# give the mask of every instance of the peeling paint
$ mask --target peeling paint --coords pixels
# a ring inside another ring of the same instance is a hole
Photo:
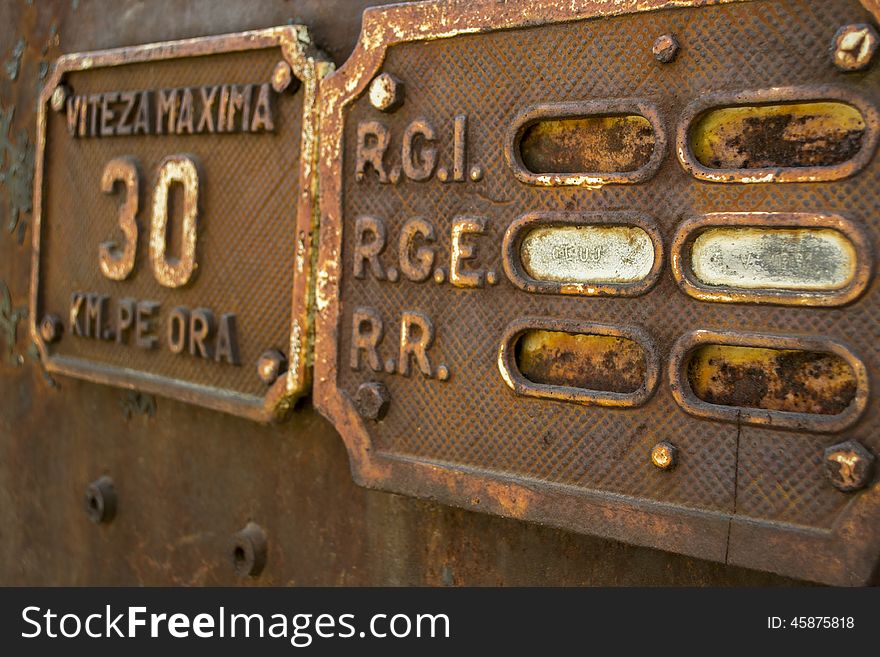
[[[13,363],[12,353],[17,339],[17,329],[19,322],[27,317],[28,311],[26,307],[13,308],[13,305],[10,292],[5,282],[0,280],[0,334],[5,344],[5,351],[7,359]]]
[[[14,47],[10,58],[5,65],[6,72],[10,80],[15,81],[19,74],[22,56],[25,48],[25,42],[23,38],[19,38]]]
[[[19,244],[23,243],[27,223],[21,220],[21,214],[32,211],[32,195],[35,155],[34,146],[30,144],[26,130],[22,130],[14,134],[11,126],[14,114],[14,108],[5,109],[0,105],[0,187],[6,187],[8,196],[6,207],[0,206],[0,223],[3,219],[9,233],[15,233]]]

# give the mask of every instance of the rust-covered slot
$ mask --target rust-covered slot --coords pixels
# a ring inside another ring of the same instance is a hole
[[[720,302],[768,303],[783,305],[836,306],[851,302],[863,293],[871,279],[873,261],[870,241],[857,223],[838,214],[749,212],[745,213],[715,213],[689,218],[680,225],[672,244],[671,257],[673,275],[681,288],[692,297],[705,301]]]
[[[514,120],[506,139],[506,158],[517,179],[528,184],[542,186],[595,186],[645,182],[656,173],[666,149],[666,138],[656,108],[648,102],[634,100],[549,103],[527,109]]]
[[[636,327],[621,327],[568,320],[541,318],[523,318],[509,325],[502,339],[498,357],[498,365],[503,379],[512,390],[520,395],[611,407],[635,407],[643,405],[651,396],[658,380],[659,362],[655,346],[646,332]]]
[[[696,178],[717,182],[748,183],[777,182],[818,182],[839,180],[857,173],[869,162],[876,148],[879,116],[876,109],[861,97],[847,90],[826,86],[781,88],[741,93],[732,96],[716,95],[702,98],[686,108],[678,128],[676,148],[682,165]]]
[[[525,215],[514,221],[505,232],[502,249],[504,269],[510,281],[522,290],[535,293],[594,296],[635,296],[647,292],[656,282],[662,268],[663,254],[662,239],[653,219],[642,213],[609,211],[584,213],[542,212]]]
[[[670,359],[669,376],[674,397],[687,412],[700,417],[801,430],[828,432],[839,431],[852,425],[864,410],[868,396],[868,380],[864,364],[845,346],[833,340],[698,330],[685,335],[675,345]]]

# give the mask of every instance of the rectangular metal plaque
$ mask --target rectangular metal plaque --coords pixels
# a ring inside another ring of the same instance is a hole
[[[156,393],[261,420],[282,417],[310,382],[312,255],[318,220],[314,201],[318,80],[331,69],[312,47],[306,27],[288,26],[257,31],[64,56],[58,62],[40,98],[31,302],[33,336],[49,371]]]
[[[322,85],[321,238],[316,288],[315,404],[340,430],[361,484],[729,563],[833,583],[860,583],[872,576],[880,551],[880,492],[867,468],[880,447],[880,411],[868,388],[880,365],[872,247],[878,228],[877,143],[880,64],[851,71],[877,45],[874,31],[853,51],[846,35],[876,24],[876,3],[853,0],[626,1],[532,2],[419,3],[367,10],[359,44],[349,61]]]

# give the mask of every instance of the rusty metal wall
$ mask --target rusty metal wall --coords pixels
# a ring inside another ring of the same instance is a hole
[[[176,402],[43,373],[27,334],[25,314],[30,264],[30,219],[37,94],[50,62],[60,54],[297,23],[310,25],[317,44],[339,65],[352,52],[364,7],[375,3],[350,0],[170,1],[10,0],[0,6],[0,446],[0,584],[140,584],[411,585],[785,585],[793,582],[776,576],[612,542],[357,487],[352,481],[347,453],[336,431],[304,401],[286,424],[266,426]],[[259,578],[242,580],[234,573],[230,557],[232,535],[252,519],[266,530],[269,543],[267,568]],[[83,499],[88,483],[105,474],[112,476],[120,499],[114,522],[95,526],[85,514]]]

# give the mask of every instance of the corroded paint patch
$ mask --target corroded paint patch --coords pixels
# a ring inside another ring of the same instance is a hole
[[[581,334],[544,330],[529,330],[521,336],[516,346],[516,363],[520,373],[531,382],[541,384],[577,388],[586,390],[621,393],[632,393],[645,386],[646,370],[646,360],[643,348],[633,340],[618,336]]]
[[[713,344],[708,344],[693,350],[687,365],[687,378],[691,389],[698,398],[711,404],[743,408],[825,415],[838,415],[848,408],[856,397],[857,387],[855,374],[849,363],[837,354],[804,350],[763,348]]]
[[[690,132],[690,148],[700,164],[712,169],[745,169],[819,167],[839,165],[854,158],[863,148],[866,132],[865,118],[855,106],[840,102],[802,102],[744,106],[722,107],[708,110],[698,117]]]
[[[520,249],[520,256],[523,268],[534,280],[567,283],[629,283],[643,280],[649,275],[654,265],[655,254],[652,239],[643,229],[633,226],[541,226],[530,231],[523,237]]]
[[[828,229],[784,229],[751,227],[733,228],[718,227],[703,231],[694,241],[691,251],[691,267],[696,278],[707,285],[751,289],[820,290],[837,290],[849,285],[855,274],[857,259],[852,243],[839,231]]]
[[[655,134],[651,123],[642,115],[593,116],[576,118],[550,118],[537,121],[525,129],[519,143],[520,156],[527,170],[533,173],[610,173],[635,171],[647,165],[655,148]]]

